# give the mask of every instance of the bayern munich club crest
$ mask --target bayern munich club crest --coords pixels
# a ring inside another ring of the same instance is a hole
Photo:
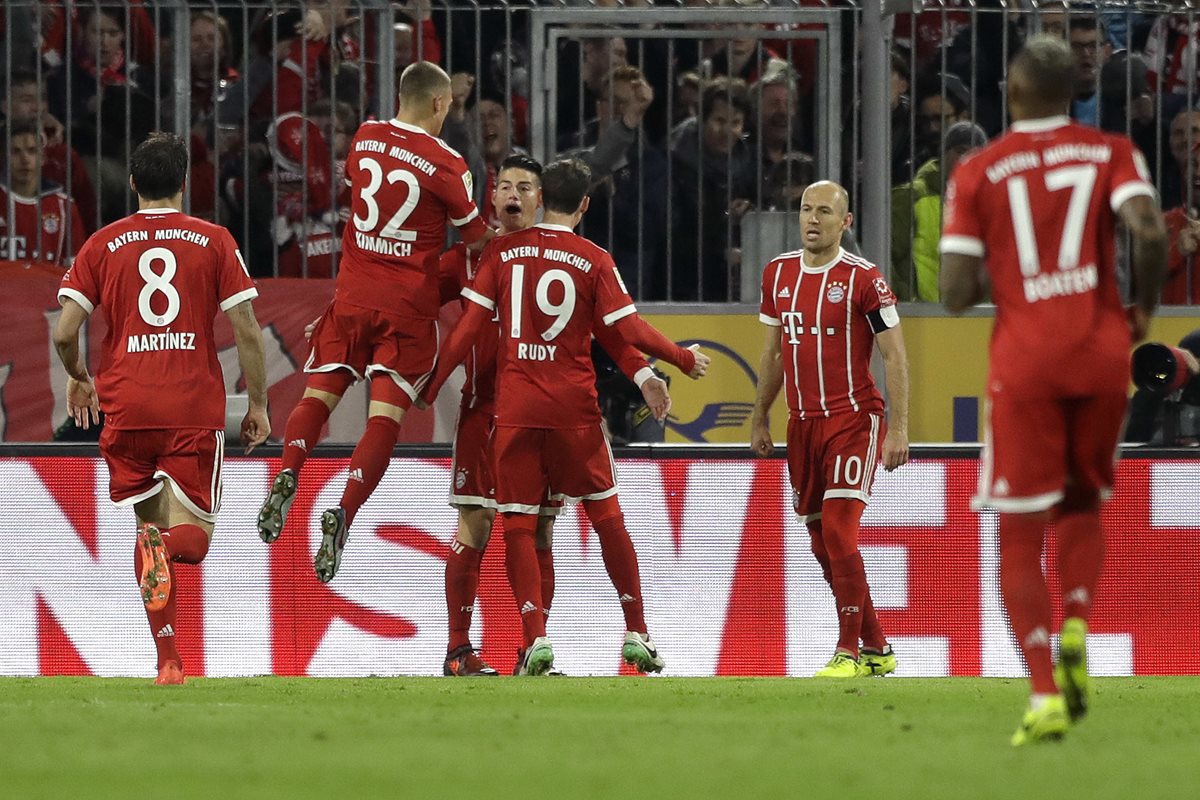
[[[455,478],[455,485],[457,489],[462,489],[465,485],[467,477],[466,470],[462,469],[457,471]]]
[[[835,304],[839,303],[846,298],[846,287],[840,282],[834,282],[828,287],[826,295],[828,302]]]
[[[59,217],[56,215],[46,215],[43,219],[43,228],[45,233],[52,235],[56,234],[59,229]]]

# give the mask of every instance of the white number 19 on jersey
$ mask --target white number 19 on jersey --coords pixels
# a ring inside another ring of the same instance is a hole
[[[548,342],[557,337],[567,326],[575,310],[577,295],[576,288],[569,273],[560,269],[550,269],[542,275],[535,288],[535,300],[540,311],[544,314],[555,318],[550,327],[540,334],[542,339]],[[511,338],[517,339],[521,338],[523,323],[522,319],[525,265],[517,263],[512,265],[511,282]],[[550,286],[557,283],[563,286],[563,296],[560,303],[553,303],[550,299]]]

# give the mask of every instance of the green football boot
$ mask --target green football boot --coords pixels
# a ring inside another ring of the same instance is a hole
[[[882,650],[866,648],[861,648],[859,663],[869,676],[883,676],[895,672],[897,665],[895,654],[890,644],[885,644]]]
[[[1060,636],[1059,659],[1055,669],[1055,679],[1063,695],[1068,716],[1072,723],[1078,722],[1088,711],[1089,677],[1087,668],[1086,645],[1087,624],[1082,618],[1072,617],[1064,621]]]
[[[1062,695],[1053,695],[1038,709],[1029,708],[1024,715],[1021,725],[1012,736],[1011,743],[1014,747],[1043,741],[1059,740],[1066,734],[1068,725],[1066,705]]]
[[[855,678],[864,677],[870,674],[854,657],[838,650],[824,668],[814,674],[814,678]]]

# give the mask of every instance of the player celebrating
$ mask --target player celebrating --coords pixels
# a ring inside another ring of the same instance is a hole
[[[1111,487],[1129,376],[1130,325],[1119,296],[1115,268],[1115,230],[1119,218],[1132,232],[1135,304],[1131,311],[1134,338],[1142,338],[1155,307],[1165,271],[1167,237],[1144,160],[1128,138],[1072,123],[1067,115],[1075,85],[1071,52],[1061,39],[1042,36],[1031,39],[1009,68],[1008,103],[1013,123],[1008,133],[959,164],[948,187],[942,251],[941,293],[947,310],[957,314],[984,298],[982,266],[986,263],[997,311],[990,349],[988,423],[977,503],[1000,512],[1000,576],[1002,596],[1031,677],[1033,697],[1012,742],[1015,746],[1060,736],[1087,711],[1086,624],[1101,570],[1103,546],[1099,504]],[[1052,521],[1057,528],[1063,611],[1058,670],[1051,668],[1051,603],[1041,564],[1045,527]]]
[[[85,242],[57,293],[63,308],[54,332],[54,343],[69,376],[67,387],[68,411],[83,429],[98,421],[101,408],[106,415],[99,445],[110,472],[110,498],[119,506],[133,505],[138,523],[135,569],[158,654],[158,684],[182,684],[185,678],[177,648],[173,562],[199,564],[207,553],[221,499],[226,391],[213,339],[213,319],[219,308],[229,316],[250,401],[240,432],[248,453],[268,436],[263,343],[250,300],[258,295],[228,230],[181,213],[182,192],[188,164],[188,145],[176,135],[157,132],[136,148],[131,157],[130,186],[138,196],[139,212],[99,230]],[[104,307],[109,327],[103,345],[100,370],[94,386],[78,347],[78,331],[95,308]]]
[[[794,509],[810,533],[812,549],[833,592],[838,610],[839,637],[835,654],[816,677],[847,678],[893,673],[897,661],[882,631],[871,598],[858,542],[860,523],[871,490],[882,438],[882,461],[888,472],[907,462],[908,371],[894,294],[875,265],[848,253],[839,244],[853,219],[846,190],[827,180],[808,187],[801,197],[800,215],[805,248],[776,257],[764,268],[760,320],[768,326],[752,423],[752,449],[763,457],[774,452],[767,415],[786,378],[788,411],[787,461],[794,494]],[[873,341],[884,357],[888,395],[888,423],[883,425],[884,403],[869,371]]]
[[[496,240],[484,250],[473,286],[462,293],[473,302],[448,341],[434,378],[421,394],[427,403],[498,312],[500,328],[494,449],[497,508],[505,517],[506,566],[522,621],[525,647],[518,667],[518,674],[544,674],[553,667],[553,649],[545,634],[540,575],[534,545],[537,516],[548,500],[581,501],[597,533],[606,569],[620,597],[627,628],[622,657],[642,671],[661,671],[664,664],[646,630],[636,556],[617,499],[613,459],[601,426],[590,347],[595,325],[613,326],[631,346],[668,361],[693,377],[704,375],[709,359],[702,354],[679,348],[639,318],[608,253],[572,232],[587,208],[590,171],[581,161],[566,159],[547,166],[542,175],[544,222]]]
[[[490,538],[496,510],[490,441],[493,429],[497,337],[487,331],[474,342],[466,361],[466,377],[454,442],[450,503],[459,510],[458,531],[450,549],[444,576],[449,625],[449,643],[443,671],[446,676],[496,675],[496,671],[485,663],[470,643],[469,630],[478,587],[483,552]],[[502,235],[531,228],[541,204],[540,192],[542,165],[527,155],[511,155],[501,163],[491,200],[498,216]],[[620,367],[638,384],[657,419],[664,418],[671,405],[665,382],[657,377],[639,353],[624,343],[608,326],[600,324],[592,330],[606,348],[617,354]],[[464,245],[457,244],[441,256],[442,302],[457,298],[469,303],[461,294],[475,275],[476,259]],[[541,579],[543,616],[548,617],[554,590],[554,571],[551,547],[553,519],[558,507],[544,507],[539,516],[534,543]]]
[[[492,235],[471,200],[471,175],[462,157],[436,137],[451,106],[450,79],[442,69],[428,62],[416,62],[405,69],[400,78],[399,109],[396,119],[363,123],[351,144],[345,172],[352,188],[351,224],[346,225],[335,297],[316,328],[305,372],[310,375],[304,395],[290,416],[285,431],[282,467],[258,516],[258,531],[265,542],[273,542],[282,531],[302,466],[328,418],[347,389],[358,379],[372,378],[367,426],[352,456],[347,483],[339,505],[321,514],[322,542],[313,563],[320,581],[329,582],[339,569],[349,526],[386,471],[405,414],[432,369],[438,346],[438,257],[444,249],[446,222],[454,223],[468,244]]]

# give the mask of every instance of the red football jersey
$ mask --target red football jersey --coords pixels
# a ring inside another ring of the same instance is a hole
[[[460,228],[465,241],[475,241],[487,230],[473,201],[470,173],[463,158],[439,139],[414,126],[391,120],[365,122],[354,136],[346,164],[346,178],[351,187],[351,218],[345,227],[336,290],[336,298],[352,305],[420,319],[437,319],[439,306],[438,261],[445,248],[447,221]]]
[[[488,330],[473,341],[471,349],[464,364],[466,378],[462,391],[462,406],[494,412],[496,367],[498,340],[494,330]],[[461,294],[461,290],[472,285],[478,265],[479,256],[471,252],[460,242],[441,255],[440,264],[442,288],[441,299],[444,304],[458,297],[463,303],[468,302]]]
[[[991,290],[997,309],[990,350],[989,390],[1027,397],[1078,396],[1121,390],[1128,384],[1130,332],[1118,288],[1115,268],[1117,211],[1129,197],[1154,194],[1145,161],[1128,138],[1076,124],[1064,116],[1013,123],[1008,133],[959,163],[948,186],[941,252],[983,257],[991,279]]]
[[[496,425],[531,428],[576,429],[600,423],[591,350],[593,327],[613,324],[637,311],[608,252],[563,226],[542,224],[496,238],[483,251],[473,287],[463,290],[464,296],[490,310],[498,310],[500,337],[497,371]]]
[[[68,267],[86,238],[82,219],[74,203],[59,189],[43,192],[37,199],[9,193],[0,185],[0,258],[11,260],[23,260],[38,261]]]
[[[89,314],[98,306],[105,309],[109,327],[103,343],[96,385],[107,426],[120,430],[198,428],[223,430],[225,421],[225,384],[214,344],[213,320],[218,310],[225,311],[258,295],[230,233],[224,228],[169,209],[146,209],[103,228],[87,240],[70,270],[65,274],[57,296],[77,301]]]
[[[801,419],[851,412],[883,413],[884,403],[869,370],[875,335],[899,324],[895,295],[876,266],[839,248],[837,256],[825,265],[813,267],[802,264],[802,251],[781,254],[766,265],[763,273],[760,321],[780,328],[786,397],[790,416]]]

